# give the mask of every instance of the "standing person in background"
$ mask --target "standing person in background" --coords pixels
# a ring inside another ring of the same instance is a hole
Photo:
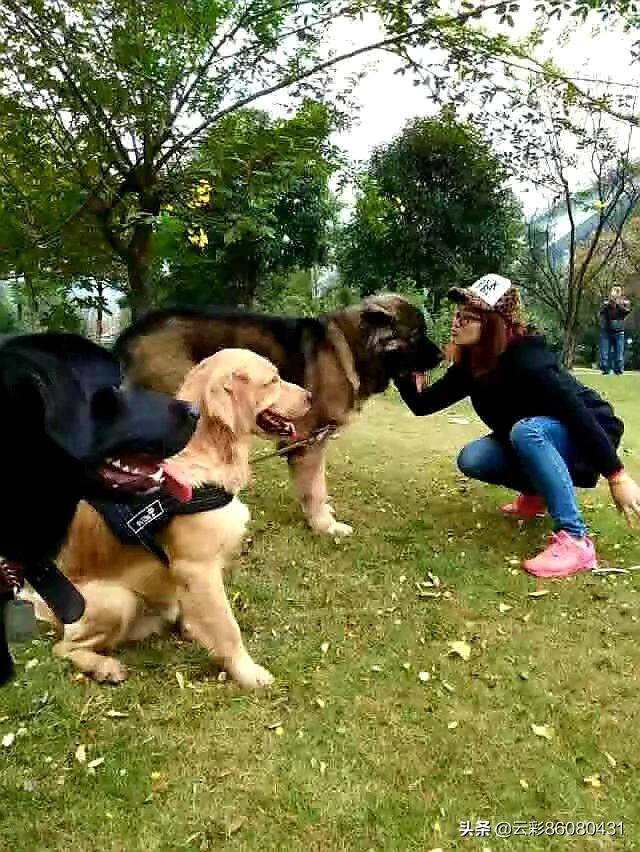
[[[625,336],[624,321],[632,309],[629,300],[624,297],[622,287],[614,286],[611,290],[608,298],[603,304],[600,311],[600,368],[603,374],[614,372],[620,376],[624,371]]]

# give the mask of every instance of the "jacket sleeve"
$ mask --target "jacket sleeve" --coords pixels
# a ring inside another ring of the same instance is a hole
[[[515,380],[521,382],[543,401],[545,412],[567,426],[577,446],[581,456],[603,476],[608,477],[624,466],[623,465],[611,440],[591,410],[585,404],[578,394],[579,385],[561,370],[554,357],[549,352],[547,358],[527,363],[520,362],[517,366]]]
[[[404,401],[413,413],[419,416],[431,414],[444,409],[465,398],[470,392],[470,385],[467,371],[460,367],[453,364],[442,377],[419,393],[409,377],[397,377],[394,381]]]

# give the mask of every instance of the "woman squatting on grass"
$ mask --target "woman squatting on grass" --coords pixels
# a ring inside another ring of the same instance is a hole
[[[453,288],[448,297],[459,305],[452,326],[453,364],[437,382],[419,392],[411,379],[399,379],[396,386],[415,415],[431,415],[469,396],[477,414],[493,433],[464,446],[458,457],[458,466],[465,475],[483,482],[506,486],[520,492],[514,501],[502,507],[503,514],[527,520],[548,510],[555,524],[549,547],[523,564],[524,569],[537,577],[564,577],[597,567],[596,553],[578,504],[575,486],[594,488],[600,474],[607,478],[614,503],[630,522],[634,513],[640,517],[640,487],[625,471],[616,451],[625,427],[608,403],[562,368],[541,335],[532,332],[523,324],[519,291],[504,276],[486,275],[467,289]]]

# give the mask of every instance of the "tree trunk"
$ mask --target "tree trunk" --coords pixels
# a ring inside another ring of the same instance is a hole
[[[152,260],[152,225],[144,223],[136,225],[127,253],[127,265],[129,289],[129,301],[133,320],[152,306],[152,300],[150,284],[150,276]]]
[[[565,328],[563,343],[560,360],[562,365],[567,369],[572,369],[573,365],[575,361],[578,336],[578,324],[574,321]]]
[[[97,281],[97,293],[98,297],[96,319],[96,336],[99,343],[102,343],[103,333],[103,308],[104,286],[102,281]]]

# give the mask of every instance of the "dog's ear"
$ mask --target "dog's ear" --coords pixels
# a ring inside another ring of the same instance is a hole
[[[203,401],[205,406],[207,418],[218,421],[232,433],[235,433],[235,421],[233,387],[233,374],[228,374],[224,376],[213,376],[207,384]]]
[[[246,370],[236,368],[224,377],[223,381],[211,381],[208,393],[208,404],[210,408],[210,413],[227,426],[233,434],[238,434],[250,431],[256,415],[256,399],[255,386]]]
[[[395,318],[393,312],[384,304],[372,300],[366,303],[361,315],[363,320],[375,328],[380,328],[388,326],[392,324]]]
[[[74,458],[83,459],[90,451],[94,433],[89,411],[88,399],[74,374],[58,358],[29,345],[12,345],[2,349],[0,356],[0,383],[2,387],[2,410],[14,413],[11,420],[19,428],[26,429],[30,434],[37,433],[45,434]],[[6,422],[3,427],[9,428]]]

